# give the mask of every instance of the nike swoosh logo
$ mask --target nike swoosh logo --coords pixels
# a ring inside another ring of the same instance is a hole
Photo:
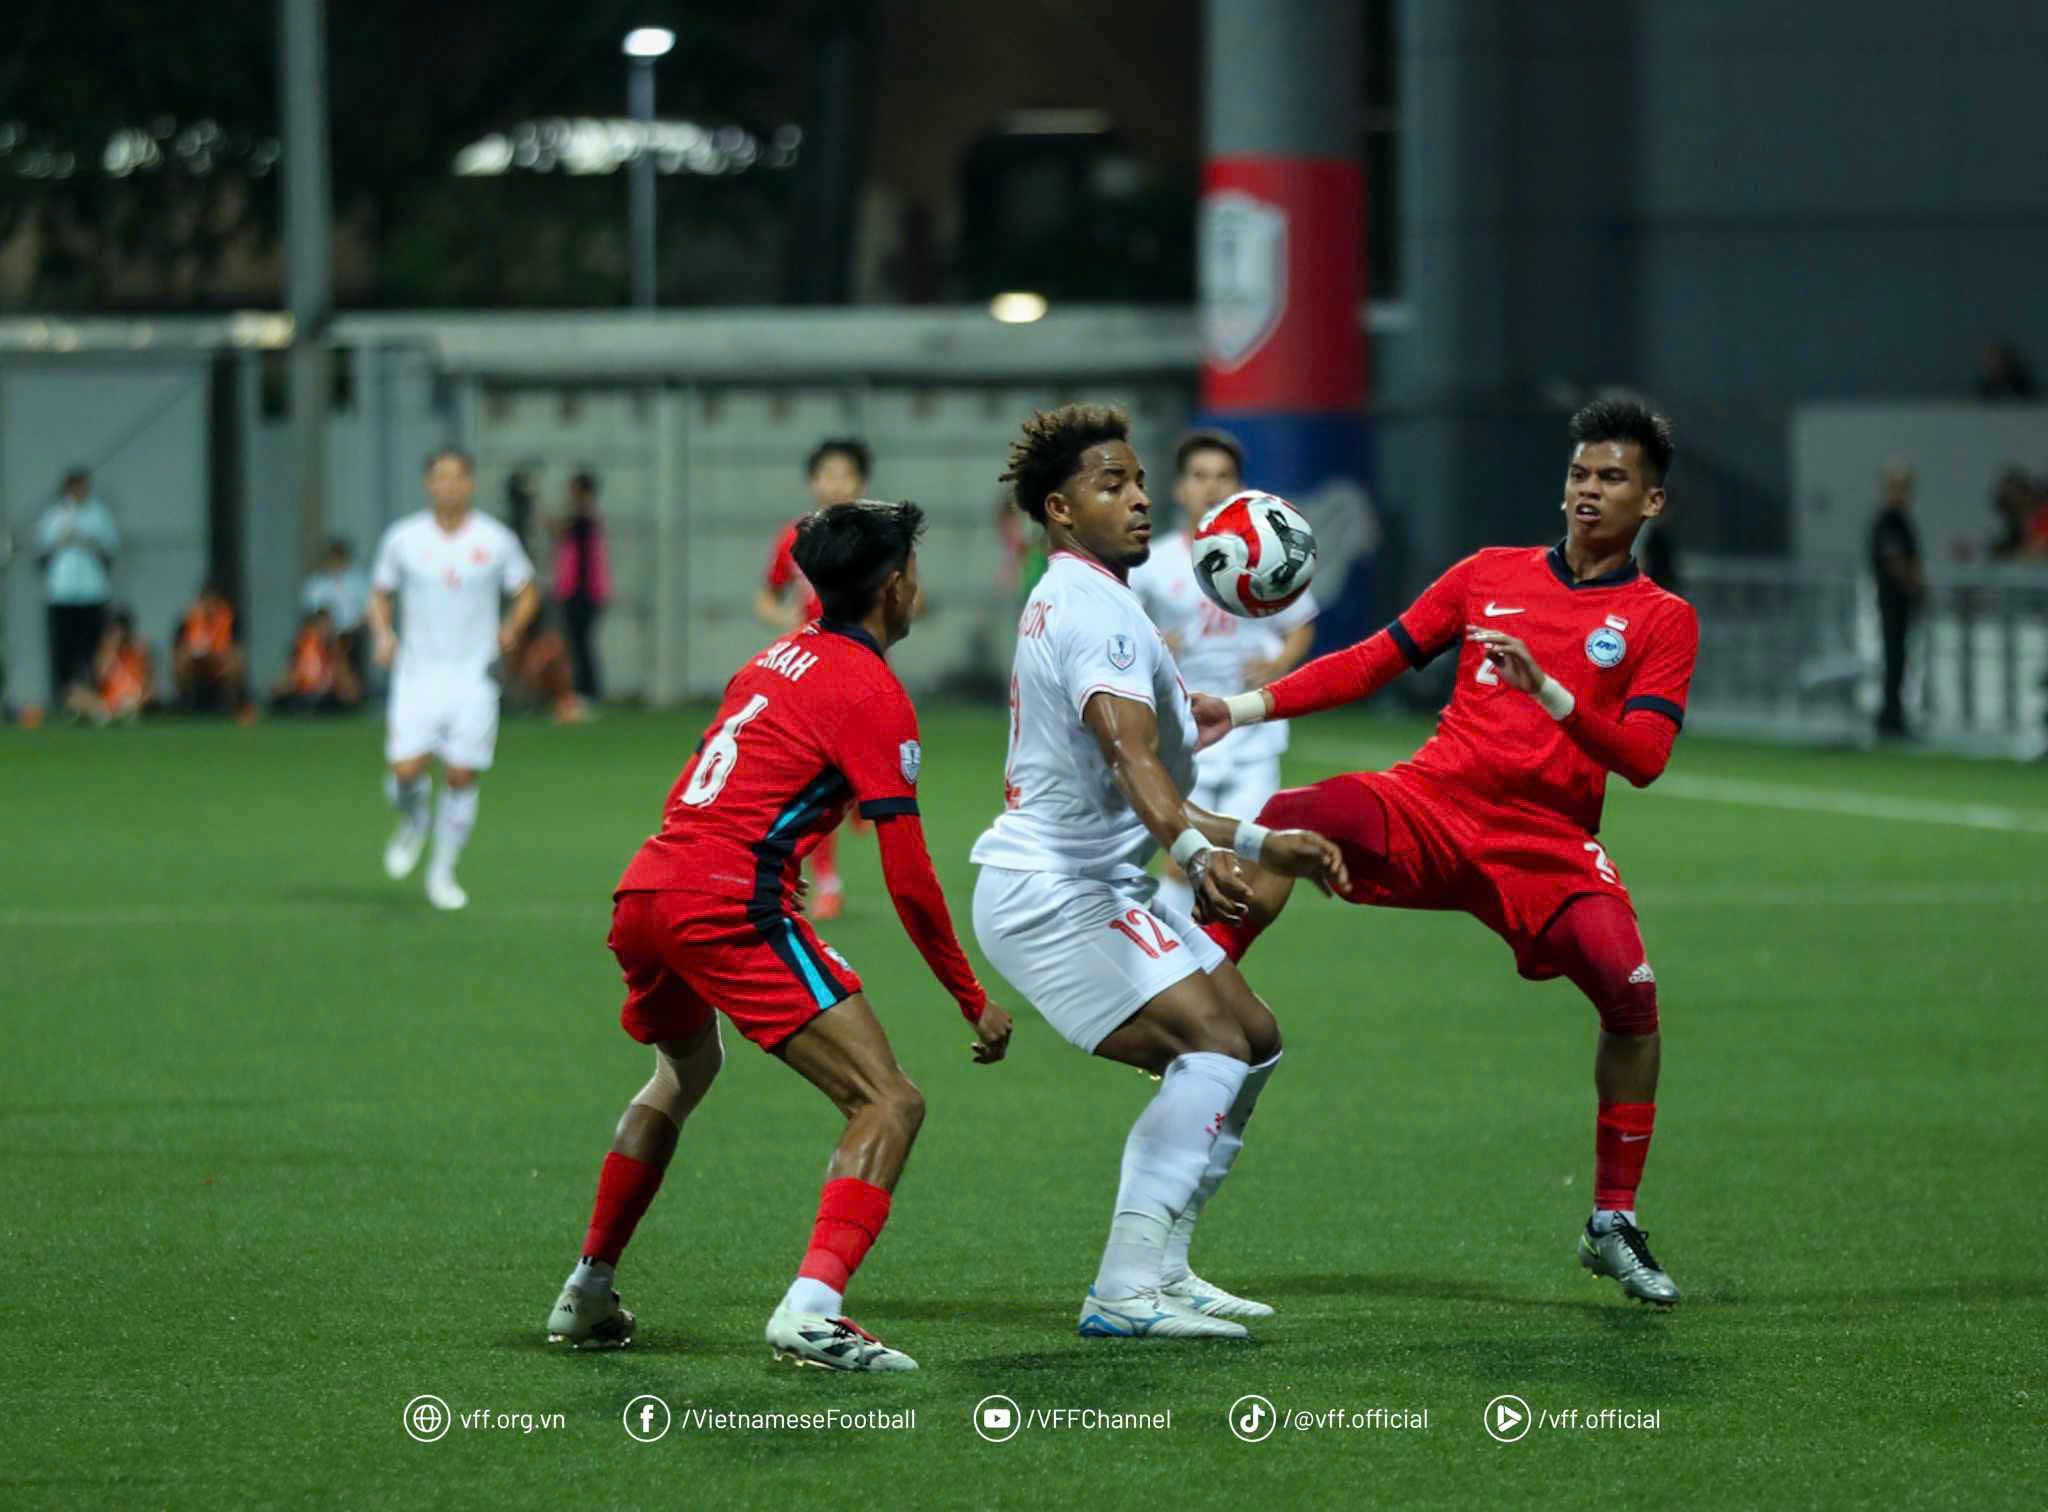
[[[1490,601],[1483,612],[1490,617],[1495,617],[1523,613],[1526,609],[1519,607],[1501,607]]]
[[[1623,1134],[1619,1136],[1621,1142],[1642,1142],[1648,1140],[1651,1136],[1647,1134],[1634,1136]]]

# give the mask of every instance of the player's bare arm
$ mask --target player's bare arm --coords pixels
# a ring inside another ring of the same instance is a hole
[[[515,651],[539,611],[541,603],[540,592],[537,582],[529,580],[514,597],[513,604],[499,631],[500,650],[508,656]]]
[[[392,595],[388,590],[374,589],[369,597],[367,613],[372,632],[373,658],[379,667],[389,667],[394,659],[398,643],[393,629],[392,608]]]
[[[1183,796],[1157,755],[1157,713],[1146,703],[1101,692],[1090,697],[1083,711],[1083,721],[1095,739],[1116,784],[1147,831],[1171,853],[1186,872],[1197,896],[1197,916],[1236,920],[1242,918],[1251,896],[1250,880],[1233,853],[1212,843],[1206,848],[1189,848],[1180,837],[1194,827]]]
[[[1298,626],[1287,634],[1279,651],[1272,659],[1252,662],[1245,670],[1245,682],[1252,687],[1260,687],[1283,676],[1301,664],[1306,657],[1314,639],[1314,624],[1310,623]]]
[[[757,618],[766,625],[781,630],[794,630],[802,624],[801,605],[793,595],[786,597],[764,584],[756,590],[755,611]]]

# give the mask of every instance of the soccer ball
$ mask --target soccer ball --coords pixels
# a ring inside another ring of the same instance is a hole
[[[1209,511],[1197,525],[1192,550],[1196,580],[1203,593],[1219,607],[1237,616],[1256,618],[1270,616],[1288,607],[1306,591],[1314,575],[1317,559],[1313,530],[1304,516],[1287,501],[1269,493],[1244,490]]]

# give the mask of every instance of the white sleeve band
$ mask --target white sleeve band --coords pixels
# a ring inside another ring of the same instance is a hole
[[[1233,728],[1245,726],[1262,722],[1268,717],[1265,691],[1261,688],[1229,696],[1223,700],[1228,711]]]
[[[1192,857],[1201,852],[1213,848],[1212,843],[1196,829],[1190,827],[1183,830],[1174,842],[1170,850],[1171,859],[1185,872]]]
[[[1574,712],[1576,700],[1573,693],[1548,675],[1535,692],[1534,696],[1546,713],[1556,720],[1562,721]]]
[[[1234,834],[1232,849],[1239,858],[1254,863],[1260,862],[1264,842],[1270,832],[1268,828],[1249,821],[1240,821]]]

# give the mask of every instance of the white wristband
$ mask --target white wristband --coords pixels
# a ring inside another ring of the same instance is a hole
[[[1170,849],[1171,859],[1185,872],[1192,858],[1201,852],[1213,848],[1212,843],[1196,829],[1189,827],[1181,832]]]
[[[1225,697],[1224,701],[1233,728],[1245,726],[1262,722],[1268,717],[1265,691],[1261,688]]]
[[[1251,821],[1240,821],[1234,834],[1232,848],[1235,855],[1244,860],[1255,863],[1260,862],[1263,846],[1270,830]]]
[[[1545,712],[1555,720],[1561,721],[1571,715],[1575,708],[1575,697],[1571,691],[1546,674],[1544,681],[1535,691],[1534,696]]]

